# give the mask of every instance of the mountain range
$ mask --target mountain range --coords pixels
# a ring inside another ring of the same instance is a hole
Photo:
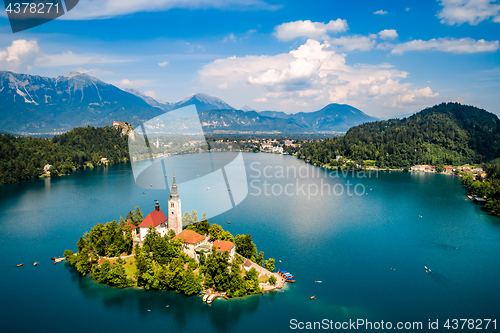
[[[21,134],[64,132],[78,126],[100,126],[111,125],[113,121],[128,122],[135,126],[145,121],[169,111],[193,104],[196,106],[205,132],[221,133],[331,133],[347,131],[350,127],[378,120],[351,106],[343,104],[330,104],[318,111],[292,114],[275,111],[267,111],[257,112],[246,106],[238,110],[218,98],[204,94],[196,94],[175,103],[162,102],[135,90],[124,90],[84,73],[72,72],[66,75],[54,78],[0,71],[0,131]]]

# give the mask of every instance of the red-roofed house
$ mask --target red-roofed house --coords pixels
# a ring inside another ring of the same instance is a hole
[[[155,210],[148,214],[144,220],[143,220],[139,226],[139,236],[141,241],[144,241],[146,235],[148,231],[150,226],[156,229],[160,236],[164,236],[168,231],[168,223],[167,218],[160,208],[158,201],[155,206]]]
[[[213,246],[215,246],[217,252],[222,252],[220,253],[227,251],[229,254],[231,259],[233,259],[235,252],[235,244],[229,241],[219,240],[217,240],[213,242]]]
[[[132,237],[134,238],[138,237],[137,236],[138,227],[133,224],[132,224],[130,220],[127,220],[126,223],[127,226],[130,226],[132,233]],[[123,227],[122,230],[125,230],[126,227]]]
[[[184,243],[183,249],[185,253],[191,257],[196,259],[196,255],[195,248],[199,246],[207,243],[207,237],[203,236],[192,230],[185,229],[172,239],[182,239]]]
[[[252,268],[252,262],[248,259],[247,259],[244,264],[244,268],[247,272],[248,271]]]

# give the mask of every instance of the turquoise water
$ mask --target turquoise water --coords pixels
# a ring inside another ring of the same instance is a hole
[[[293,272],[298,283],[285,286],[284,291],[229,301],[218,299],[208,307],[197,297],[187,297],[170,292],[148,292],[141,290],[120,290],[95,284],[87,277],[82,277],[66,264],[53,264],[50,257],[61,256],[65,249],[75,250],[78,238],[97,223],[116,220],[138,205],[145,214],[154,209],[154,198],[166,202],[167,193],[141,189],[135,185],[130,167],[126,164],[75,172],[68,176],[0,186],[0,280],[2,287],[0,313],[2,332],[101,332],[159,330],[173,332],[279,332],[290,330],[290,320],[306,321],[364,319],[374,322],[419,321],[426,327],[429,319],[442,323],[449,318],[497,318],[497,330],[500,323],[499,281],[500,271],[500,219],[489,216],[478,206],[468,201],[458,178],[442,175],[383,172],[364,179],[351,174],[336,178],[326,170],[307,165],[291,156],[244,153],[250,187],[248,197],[235,208],[210,220],[221,225],[232,233],[250,233],[259,250],[277,260],[277,267]],[[338,189],[347,187],[348,181],[362,195],[314,195],[315,185]],[[197,197],[182,196],[182,183],[179,187],[183,211],[197,208]],[[288,184],[288,195],[264,195],[264,180],[276,194]],[[296,167],[303,177],[294,177],[291,168],[288,176],[281,177],[280,170],[288,166]],[[424,265],[432,269],[432,274],[425,274]]]

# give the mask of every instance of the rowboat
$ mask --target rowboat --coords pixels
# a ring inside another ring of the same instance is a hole
[[[203,297],[203,302],[206,302],[209,296],[209,294],[205,294]]]
[[[23,263],[19,264],[16,266],[19,267],[23,266]]]
[[[212,303],[216,296],[217,295],[213,294],[209,296],[207,300],[207,304],[208,304]]]
[[[316,296],[311,296],[310,298],[311,300],[316,298],[314,297]]]

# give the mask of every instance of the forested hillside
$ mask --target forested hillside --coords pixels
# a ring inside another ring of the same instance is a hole
[[[299,157],[308,158],[321,164],[327,164],[338,155],[344,156],[355,161],[368,160],[374,160],[376,165],[380,167],[407,167],[420,164],[441,165],[462,165],[467,163],[475,164],[492,160],[500,156],[500,122],[497,116],[484,110],[471,106],[462,105],[458,103],[444,103],[424,110],[408,118],[387,120],[363,124],[350,129],[345,136],[304,145],[299,152]]]
[[[102,128],[88,127],[82,127],[76,128],[62,135],[48,139],[25,137],[18,137],[8,134],[0,134],[0,184],[11,183],[36,178],[43,174],[44,166],[48,164],[52,166],[50,170],[52,176],[66,173],[79,168],[102,165],[101,158],[107,158],[108,165],[129,161],[127,136],[121,136],[121,130],[106,126]]]

